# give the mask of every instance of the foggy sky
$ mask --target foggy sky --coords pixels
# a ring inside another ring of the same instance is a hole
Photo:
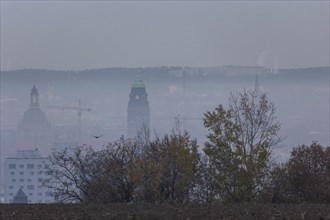
[[[76,70],[105,67],[123,67],[171,65],[190,66],[209,66],[235,64],[242,65],[260,65],[283,68],[317,66],[329,66],[329,1],[312,2],[304,1],[278,2],[272,1],[268,2],[238,1],[232,2],[222,1],[199,2],[183,1],[159,2],[141,1],[136,2],[78,1],[63,2],[49,1],[18,1],[12,2],[1,0],[1,70],[28,68],[36,68]]]

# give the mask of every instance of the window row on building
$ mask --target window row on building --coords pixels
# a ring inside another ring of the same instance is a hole
[[[17,165],[19,168],[19,169],[23,169],[24,168],[24,164],[18,164],[20,165],[14,164],[9,164],[8,167],[10,170],[15,169],[16,169]],[[35,169],[35,164],[31,163],[33,164],[26,164],[26,168],[29,169]],[[38,169],[42,169],[43,165],[41,164],[37,164],[36,166]],[[49,169],[49,165],[45,164],[47,165],[44,165],[44,169]],[[45,162],[44,160],[43,162]]]

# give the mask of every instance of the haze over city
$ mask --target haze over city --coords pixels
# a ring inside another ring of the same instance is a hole
[[[192,138],[196,138],[201,153],[206,140],[207,131],[203,124],[204,113],[213,110],[220,104],[227,106],[229,96],[243,90],[256,90],[267,93],[276,107],[276,116],[282,127],[279,133],[284,139],[274,147],[274,156],[279,161],[287,161],[293,147],[314,142],[326,146],[330,145],[329,110],[329,62],[330,56],[329,1],[205,1],[123,1],[1,1],[0,26],[0,50],[1,88],[0,124],[1,130],[0,154],[2,177],[5,158],[15,156],[16,150],[29,150],[37,148],[45,157],[53,150],[71,144],[89,144],[97,150],[123,135],[127,137],[130,129],[129,123],[136,119],[128,119],[132,99],[143,100],[147,117],[140,120],[148,123],[153,137],[170,132],[174,125],[175,118],[179,118],[183,129],[187,130]],[[25,125],[33,124],[34,117],[28,117],[32,109],[39,109],[37,119],[43,122],[43,139],[33,133],[30,142],[19,138]],[[0,178],[2,187],[5,178]],[[140,89],[137,93],[132,89]]]

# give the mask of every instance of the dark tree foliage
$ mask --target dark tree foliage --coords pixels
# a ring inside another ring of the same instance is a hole
[[[316,143],[311,144],[313,145],[307,146],[303,145],[293,149],[290,159],[287,164],[287,173],[289,184],[288,190],[290,195],[292,195],[288,198],[295,202],[330,203],[330,147],[323,147]]]
[[[110,143],[106,148],[99,151],[95,151],[90,147],[85,146],[76,148],[71,153],[67,150],[59,152],[53,153],[50,158],[52,163],[49,173],[49,178],[43,183],[47,186],[53,188],[55,197],[57,201],[66,202],[94,202],[98,203],[143,201],[147,202],[170,203],[183,203],[190,200],[199,157],[196,140],[191,139],[187,132],[177,132],[173,130],[172,134],[167,134],[162,138],[156,138],[154,141],[148,142],[146,137],[143,141],[135,139],[125,139],[122,137],[117,141]],[[141,143],[145,144],[141,150]]]
[[[180,132],[172,131],[172,133],[161,138],[158,138],[145,147],[138,163],[138,170],[137,172],[140,178],[140,188],[138,192],[140,200],[148,202],[156,202],[183,203],[189,201],[196,171],[196,167],[199,159],[198,149],[196,140],[191,140],[187,132]]]
[[[195,201],[201,203],[212,203],[217,201],[222,197],[219,197],[217,186],[217,181],[214,175],[213,175],[211,167],[210,162],[207,156],[203,155],[204,156],[201,156],[196,168],[194,187],[192,189],[192,194],[191,201]]]
[[[271,201],[274,203],[300,203],[304,202],[313,203],[330,203],[330,147],[323,147],[316,143],[314,143],[309,146],[304,145],[293,148],[289,161],[283,164],[274,167],[272,171],[272,183],[269,191],[271,195]]]
[[[99,151],[95,151],[90,147],[84,146],[76,148],[70,151],[67,149],[63,151],[53,153],[50,158],[52,164],[48,173],[49,178],[44,181],[44,184],[54,190],[55,200],[63,202],[130,202],[133,198],[133,193],[136,187],[134,165],[137,155],[136,147],[135,143],[122,137],[119,140],[109,144],[105,149]]]
[[[91,202],[129,202],[133,201],[134,197],[134,192],[137,186],[136,181],[136,171],[135,166],[137,159],[138,153],[138,149],[137,144],[133,141],[129,139],[127,140],[122,137],[118,140],[108,144],[105,149],[100,151],[97,163],[98,171],[100,175],[93,179],[92,183],[93,187],[90,191],[90,193],[97,196],[92,198]]]

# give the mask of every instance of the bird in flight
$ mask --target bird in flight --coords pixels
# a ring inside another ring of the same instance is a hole
[[[94,135],[92,136],[97,139],[103,136],[104,135],[98,135],[100,136]]]

